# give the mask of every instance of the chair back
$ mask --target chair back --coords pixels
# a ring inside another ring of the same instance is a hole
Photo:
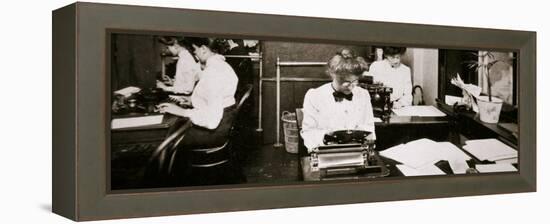
[[[295,110],[296,114],[298,131],[299,133],[298,150],[298,154],[300,157],[307,156],[308,154],[306,147],[304,145],[303,140],[301,136],[302,124],[304,115],[303,114],[303,108],[296,108]]]
[[[296,108],[295,113],[296,111],[297,125],[299,130],[301,130],[302,123],[303,119],[303,108]]]
[[[190,165],[193,167],[212,167],[217,166],[223,164],[227,162],[231,159],[231,153],[229,148],[231,145],[231,141],[235,134],[234,130],[239,118],[240,112],[243,105],[247,100],[251,94],[253,89],[253,85],[248,85],[245,93],[238,99],[236,107],[231,113],[230,122],[231,126],[227,135],[227,139],[223,145],[210,148],[192,149],[190,150],[192,158],[191,157]]]

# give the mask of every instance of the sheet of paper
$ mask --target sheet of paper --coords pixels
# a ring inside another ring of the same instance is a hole
[[[141,89],[137,87],[130,86],[116,91],[113,93],[117,94],[125,96],[123,97],[128,97],[135,93],[139,92]]]
[[[437,143],[431,140],[427,139],[420,139],[418,140],[412,141],[406,144],[396,146],[389,149],[381,151],[380,154],[385,157],[392,159],[411,167],[416,168],[439,161],[438,154],[435,153],[437,149],[436,150]]]
[[[452,106],[456,103],[458,102],[458,103],[462,102],[462,97],[453,96],[447,95],[445,95],[445,103],[448,105]]]
[[[381,118],[375,117],[374,118],[374,122],[383,122]]]
[[[446,174],[442,171],[436,166],[432,164],[431,164],[429,165],[428,165],[417,168],[410,167],[406,165],[396,165],[397,168],[406,176],[416,176],[437,175],[444,175]]]
[[[486,139],[472,140],[466,141],[466,145],[462,148],[470,153],[480,160],[487,160],[492,161],[505,159],[509,159],[517,157],[517,151],[496,139],[492,138],[493,139]]]
[[[419,140],[412,141],[405,144],[398,145],[387,149],[380,152],[380,155],[394,160],[413,168],[418,168],[429,164],[433,164],[438,161],[442,160],[453,161],[465,161],[471,159],[470,157],[450,142],[436,142],[429,139],[417,139]]]
[[[335,167],[348,166],[362,165],[364,162],[363,157],[361,152],[353,152],[351,153],[344,153],[324,154],[320,154],[318,155],[319,163],[319,168]]]
[[[145,126],[150,125],[161,124],[163,119],[163,115],[153,115],[151,116],[134,117],[128,118],[121,118],[113,119],[111,123],[111,128],[113,129],[117,129],[135,127]]]
[[[495,163],[502,163],[515,164],[513,163],[517,164],[518,162],[518,158],[516,157],[517,158],[506,159],[500,160],[496,160]]]
[[[514,172],[518,170],[512,165],[507,163],[502,163],[500,164],[478,164],[476,165],[476,169],[481,173],[501,172]]]
[[[430,117],[443,117],[447,115],[433,106],[428,105],[430,106],[410,106],[404,107],[397,109],[393,109],[393,112],[398,116],[409,116]]]
[[[448,161],[451,168],[454,174],[465,174],[467,169],[470,168],[465,160],[455,160],[453,161]]]
[[[437,142],[437,146],[436,147],[437,151],[433,153],[435,153],[439,154],[438,156],[441,160],[454,161],[464,161],[469,160],[472,158],[469,156],[461,150],[455,145],[449,142]]]

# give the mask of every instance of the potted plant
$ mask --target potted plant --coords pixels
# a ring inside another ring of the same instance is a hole
[[[466,61],[468,68],[472,69],[475,68],[475,70],[485,76],[487,80],[487,96],[480,96],[482,95],[476,97],[479,111],[480,120],[487,123],[497,123],[499,119],[500,114],[503,102],[503,100],[492,96],[492,84],[490,74],[491,69],[495,64],[499,63],[503,63],[510,64],[508,60],[497,59],[494,54],[488,51],[481,51],[478,53],[471,53],[477,56],[478,60],[472,60]]]

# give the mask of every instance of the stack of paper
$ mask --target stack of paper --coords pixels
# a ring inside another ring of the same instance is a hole
[[[123,95],[124,97],[128,97],[135,93],[140,92],[141,90],[141,89],[137,87],[130,86],[116,91],[114,93],[119,95]]]
[[[406,176],[417,176],[436,175],[445,175],[445,173],[438,168],[438,167],[433,164],[431,164],[416,169],[406,165],[396,165],[397,168]]]
[[[464,173],[467,168],[466,160],[471,158],[463,152],[456,146],[449,142],[437,142],[427,139],[420,139],[404,144],[398,145],[380,152],[380,155],[397,161],[403,164],[396,166],[402,171],[404,175],[433,175],[440,174],[440,170],[433,165],[441,160],[447,160],[449,163],[455,174]],[[434,171],[436,168],[438,171]]]
[[[456,103],[461,103],[462,101],[462,97],[453,96],[449,95],[445,95],[445,103],[448,105],[452,106]]]
[[[499,172],[516,172],[517,170],[513,165],[509,164],[477,164],[476,167],[476,171],[477,169],[480,173]]]
[[[129,118],[121,118],[113,119],[111,123],[111,128],[113,129],[117,129],[135,127],[145,126],[150,125],[161,124],[163,120],[163,115],[154,115],[152,116],[131,117]]]
[[[408,107],[404,107],[397,109],[393,109],[393,112],[398,116],[409,116],[428,117],[443,117],[447,115],[433,106],[406,106]]]
[[[494,162],[499,163],[517,163],[517,159],[518,155],[516,150],[508,146],[500,141],[496,139],[492,138],[493,139],[483,139],[466,141],[466,144],[463,148],[481,161],[485,160]]]

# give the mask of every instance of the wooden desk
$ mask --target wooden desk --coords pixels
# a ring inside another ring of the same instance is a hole
[[[144,187],[143,179],[145,168],[148,164],[149,159],[153,152],[164,139],[168,136],[172,129],[188,119],[166,114],[161,124],[111,130],[111,150],[110,154],[111,170],[111,185],[112,189],[132,189]]]
[[[454,112],[453,107],[442,103],[438,103],[438,108],[443,112],[449,115],[451,119],[452,123],[451,125],[453,130],[456,134],[462,135],[465,139],[474,139],[495,138],[500,140],[506,144],[516,149],[517,149],[517,138],[510,132],[502,128],[498,127],[498,123],[494,124],[486,123],[481,121],[477,115],[473,112],[465,111],[457,113]]]
[[[377,140],[376,139],[377,150],[383,150],[387,148],[421,138],[427,138],[436,141],[447,141],[449,138],[450,129],[448,117],[422,117],[398,116],[392,115],[388,122],[375,122],[375,129]]]
[[[183,122],[188,119],[165,113],[162,123],[153,125],[141,126],[137,127],[125,128],[111,130],[111,145],[126,144],[141,143],[162,141],[167,135],[171,129],[176,123]]]

